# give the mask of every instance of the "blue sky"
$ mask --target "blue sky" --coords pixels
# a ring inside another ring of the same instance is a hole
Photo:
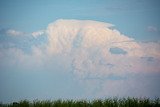
[[[160,64],[160,60],[159,53],[160,49],[159,45],[160,33],[160,1],[158,0],[103,0],[83,0],[79,1],[73,0],[14,0],[15,1],[7,0],[1,0],[0,3],[0,77],[0,101],[8,102],[16,100],[27,99],[31,100],[36,98],[41,99],[72,98],[99,98],[117,96],[135,96],[133,95],[152,97],[159,96],[158,91],[160,87],[158,83],[160,74],[158,64]],[[109,48],[105,45],[99,45],[98,41],[103,42],[100,38],[95,42],[94,40],[89,43],[90,35],[89,35],[84,39],[87,29],[82,29],[91,25],[95,29],[100,28],[100,30],[91,30],[91,34],[95,35],[102,34],[109,34],[101,31],[105,30],[103,26],[109,26],[108,23],[114,24],[112,29],[108,28],[107,32],[113,32],[112,36],[116,38],[113,42],[119,42],[119,40],[129,41],[130,44],[121,43],[120,45],[113,45],[110,49],[115,49],[113,53],[110,52],[112,56],[102,57],[102,50]],[[82,32],[76,34],[81,36],[82,41],[77,36],[78,45],[69,51],[68,44],[64,42],[67,41],[65,35],[73,35],[72,31],[65,34],[66,29],[62,29],[65,25],[72,30],[76,25],[75,29],[81,29]],[[89,42],[85,44],[90,44],[93,48],[85,48],[80,46],[83,39]],[[96,70],[99,71],[94,73],[90,72],[95,63],[96,65]],[[84,63],[84,65],[80,64],[81,68],[77,65],[77,60]],[[136,85],[137,81],[141,81],[145,82],[142,87],[141,82]],[[116,87],[120,87],[120,94],[116,91]],[[103,73],[107,70],[111,70],[112,73]],[[55,35],[55,32],[63,32],[65,33]],[[121,34],[116,33],[113,29],[117,29]],[[126,84],[133,84],[128,89]],[[91,20],[91,22],[84,22],[81,20]],[[53,36],[58,40],[55,43]],[[132,53],[130,50],[138,49]],[[148,88],[148,90],[142,91],[144,88]],[[112,88],[113,89],[115,93],[111,93]],[[126,88],[125,93],[122,87]],[[132,69],[136,71],[131,73]],[[96,64],[98,59],[99,65]],[[78,59],[82,56],[82,60]],[[124,64],[126,63],[130,63],[130,65]],[[104,25],[99,22],[104,22]],[[73,22],[77,23],[75,26]],[[136,65],[138,62],[140,66]],[[117,58],[116,62],[113,61]],[[57,26],[60,26],[59,30]],[[144,66],[150,66],[147,68]],[[117,84],[121,84],[121,86],[117,85]],[[140,86],[137,88],[134,86]],[[120,54],[125,52],[125,54]]]

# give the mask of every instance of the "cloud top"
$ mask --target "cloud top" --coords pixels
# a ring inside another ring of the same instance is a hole
[[[60,19],[62,20],[57,20],[56,22],[52,23],[48,26],[47,32],[49,36],[49,40],[50,48],[52,51],[59,52],[69,50],[74,47],[85,48],[87,48],[95,46],[110,46],[113,44],[117,44],[124,42],[129,42],[133,40],[132,38],[129,38],[121,34],[120,33],[120,32],[114,29],[114,30],[112,29],[113,25],[108,23],[94,21],[84,20],[64,20]]]

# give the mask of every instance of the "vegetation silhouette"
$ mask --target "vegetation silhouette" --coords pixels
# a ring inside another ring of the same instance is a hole
[[[0,103],[0,107],[160,107],[160,98],[156,98],[152,100],[148,98],[131,98],[127,97],[129,98],[108,98],[104,100],[99,99],[90,101],[88,100],[58,100],[52,101],[48,100],[44,101],[36,100],[32,101],[32,102],[27,100],[23,100],[18,102],[14,102],[9,104],[6,104]]]

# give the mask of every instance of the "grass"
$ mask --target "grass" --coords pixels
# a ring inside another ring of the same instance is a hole
[[[9,103],[11,104],[6,104],[0,103],[0,107],[160,107],[160,98],[157,98],[153,100],[146,98],[140,98],[142,99],[134,98],[119,98],[121,99],[115,98],[107,98],[109,99],[101,100],[99,99],[90,101],[82,100],[60,100],[52,101],[48,100],[44,101],[35,100],[31,102],[26,100],[21,101],[17,102]]]

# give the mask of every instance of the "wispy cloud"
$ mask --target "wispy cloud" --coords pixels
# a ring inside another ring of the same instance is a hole
[[[149,32],[158,32],[159,31],[157,27],[153,26],[148,26],[147,29]]]
[[[42,35],[45,34],[46,31],[45,30],[41,30],[33,32],[29,33],[31,32],[25,32],[13,29],[0,29],[0,34],[4,34],[5,35],[17,37],[20,36],[34,36],[32,37],[37,38]]]
[[[37,38],[39,36],[43,35],[45,32],[45,30],[39,30],[41,31],[32,32],[32,36],[35,38]]]
[[[23,32],[12,29],[10,29],[6,31],[6,35],[7,34],[11,36],[18,36],[26,34]]]

